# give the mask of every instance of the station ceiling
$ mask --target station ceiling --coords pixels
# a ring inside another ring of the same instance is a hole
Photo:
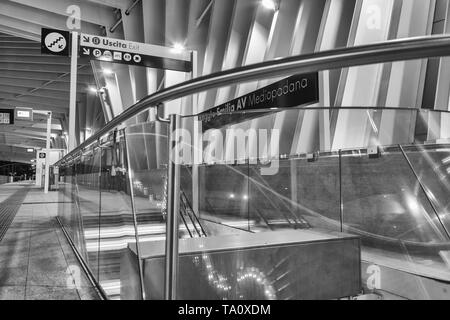
[[[339,32],[346,35],[351,22],[356,0],[337,1],[317,0],[306,1],[292,0],[272,0],[279,5],[275,10],[264,5],[268,0],[0,0],[0,108],[31,107],[37,110],[48,110],[53,112],[53,148],[64,147],[64,132],[68,132],[69,94],[69,58],[41,55],[40,50],[41,27],[68,30],[67,20],[73,13],[73,8],[80,8],[80,30],[84,33],[172,47],[180,46],[198,53],[198,74],[203,75],[276,58],[313,52],[318,47],[322,19],[327,16],[326,3],[340,5]],[[170,73],[160,70],[115,64],[110,66],[113,76],[99,78],[106,68],[102,65],[79,59],[78,72],[76,129],[80,143],[104,123],[147,95],[186,79]],[[28,162],[36,155],[26,152],[27,148],[41,148],[45,146],[45,117],[37,116],[32,124],[25,123],[0,127],[0,160]],[[249,84],[239,84],[199,94],[198,110],[205,110],[251,91],[268,83],[263,81]],[[87,89],[93,85],[98,89],[113,83],[117,85],[113,101],[120,101],[109,114],[104,102]],[[333,40],[332,46],[342,45],[347,39],[343,36]]]
[[[82,25],[83,31],[101,35],[103,27],[115,23],[115,9],[128,5],[128,1],[100,1],[20,0],[0,0],[0,108],[28,107],[34,110],[52,111],[52,148],[63,147],[64,133],[67,129],[69,105],[70,59],[66,57],[42,55],[40,45],[41,27],[67,30],[68,7],[73,4],[79,4],[83,5]],[[17,122],[13,125],[6,125],[0,126],[0,160],[29,163],[35,157],[35,153],[27,152],[29,148],[45,148],[46,130],[46,119],[44,115],[34,114],[34,122]],[[77,102],[81,103],[86,100],[87,88],[95,82],[89,61],[79,61],[78,70]]]

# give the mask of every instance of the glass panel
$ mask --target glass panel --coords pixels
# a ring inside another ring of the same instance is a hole
[[[63,181],[63,186],[60,193],[62,197],[59,207],[62,211],[59,211],[59,215],[63,224],[77,249],[79,250],[81,254],[85,255],[83,236],[81,227],[79,195],[78,175],[81,170],[81,158],[80,156],[70,161],[64,171]]]
[[[450,137],[450,128],[448,125],[450,122],[450,112],[446,111],[437,111],[421,110],[418,114],[415,129],[415,136],[416,142],[431,142],[444,143],[449,141]]]
[[[121,290],[121,257],[127,252],[128,243],[136,243],[130,192],[127,173],[128,169],[126,157],[125,142],[123,131],[114,131],[101,145],[101,183],[100,206],[101,210],[100,215],[100,240],[98,257],[99,261],[99,282],[108,296],[112,299],[119,299]]]
[[[440,267],[441,260],[437,254],[438,244],[448,241],[447,236],[429,202],[401,151],[398,147],[391,147],[382,151],[380,156],[369,156],[365,150],[356,150],[344,152],[342,158],[342,177],[344,230],[359,235],[362,240],[362,262],[384,266],[389,266],[415,274],[426,276],[436,274],[434,269]]]
[[[250,170],[250,220],[262,220],[266,226],[261,230],[257,223],[252,231],[262,230],[297,229],[322,228],[336,231],[340,231],[339,188],[339,159],[337,154],[328,154],[326,155],[318,155],[313,160],[301,159],[279,160],[276,171],[271,174],[264,174],[260,167],[252,166]]]
[[[205,230],[205,236],[180,239],[179,250],[178,298],[183,299],[290,299],[335,297],[346,294],[334,289],[340,286],[330,285],[333,289],[319,293],[315,290],[308,290],[309,282],[322,287],[325,283],[323,274],[316,270],[319,266],[310,261],[330,261],[339,270],[345,270],[346,290],[355,290],[359,282],[359,257],[358,246],[349,239],[348,250],[341,250],[333,243],[320,248],[308,245],[315,236],[325,239],[329,237],[346,237],[335,232],[341,229],[339,202],[339,158],[337,153],[314,153],[312,158],[300,154],[299,150],[314,152],[319,150],[320,142],[316,135],[322,110],[291,110],[278,113],[252,113],[248,119],[225,116],[216,131],[204,132],[202,148],[203,158],[201,163],[185,163],[195,158],[185,157],[186,153],[194,153],[197,147],[192,141],[183,139],[195,137],[195,131],[201,127],[194,122],[189,128],[187,119],[182,123],[189,133],[180,140],[184,164],[181,169],[181,187],[186,194],[192,194],[194,214],[198,201],[199,223]],[[161,261],[150,255],[145,269],[159,268]],[[351,269],[355,282],[347,278]],[[180,221],[180,232],[183,227],[184,217]],[[297,155],[291,159],[287,159],[290,154]],[[301,142],[310,139],[310,144]],[[198,196],[194,190],[198,185]],[[302,265],[301,273],[297,268]],[[183,207],[179,214],[183,216]]]
[[[450,281],[447,264],[449,217],[447,166],[450,153],[435,144],[450,138],[450,113],[402,108],[360,107],[380,103],[386,105],[409,105],[418,101],[417,76],[401,85],[399,76],[405,63],[389,63],[323,72],[324,81],[330,80],[328,93],[336,108],[319,108],[316,103],[303,108],[299,99],[307,95],[294,87],[295,94],[286,98],[291,109],[277,109],[282,96],[291,91],[291,83],[282,81],[282,87],[248,96],[206,111],[200,122],[198,116],[183,117],[181,126],[188,139],[182,142],[179,230],[180,243],[179,298],[196,299],[287,299],[340,297],[336,292],[329,296],[309,296],[308,283],[311,279],[327,285],[327,290],[346,287],[346,294],[360,293],[360,287],[347,287],[353,281],[343,275],[349,272],[360,278],[359,246],[323,248],[305,252],[291,244],[308,239],[353,239],[334,231],[344,230],[362,238],[363,266],[372,264]],[[80,251],[85,251],[92,269],[98,264],[99,281],[111,297],[140,298],[139,275],[131,201],[135,204],[147,297],[151,299],[163,298],[165,231],[167,199],[168,123],[149,121],[155,115],[152,110],[127,121],[125,132],[109,132],[98,152],[67,163],[64,169],[62,197],[71,199],[60,208],[66,226]],[[205,110],[216,100],[223,101],[264,86],[275,79],[234,85],[233,90],[215,89],[203,94]],[[189,96],[165,103],[165,113],[189,114],[199,109]],[[404,148],[424,188],[424,192],[400,149],[392,146],[426,142],[434,144]],[[326,276],[336,270],[342,270],[336,284]],[[407,62],[409,71],[424,64],[422,60]],[[381,157],[372,153],[377,145],[382,147]],[[102,210],[96,224],[97,206]],[[99,180],[88,175],[102,173]],[[368,279],[363,267],[363,280]],[[268,174],[261,170],[275,169]],[[201,143],[195,144],[197,136]]]
[[[167,175],[168,153],[168,124],[159,122],[145,122],[126,126],[126,143],[130,158],[130,171],[138,225],[139,245],[141,257],[145,257],[155,252],[151,245],[156,244],[161,249],[157,252],[164,258],[165,232],[166,228],[165,219],[167,200]],[[133,264],[132,271],[124,278],[129,278],[123,289],[123,296],[129,299],[140,299],[139,269],[137,265],[132,262],[137,256],[136,246],[130,245],[125,256],[127,263]],[[153,285],[145,281],[145,291],[147,298],[156,296],[161,300],[164,294],[164,286],[159,284]],[[156,273],[154,270],[144,271],[145,279]],[[158,270],[159,280],[163,282],[164,276]]]
[[[434,209],[437,213],[439,218],[439,222],[442,223],[448,235],[450,228],[450,145],[434,145],[422,145],[408,146],[404,148],[405,153],[425,191],[428,198],[432,204]]]
[[[101,156],[99,148],[95,146],[82,155],[81,160],[80,172],[77,176],[79,201],[79,205],[81,217],[81,226],[83,234],[83,240],[80,244],[82,251],[85,255],[89,266],[94,276],[98,281],[98,260],[99,238],[99,214],[100,206],[99,174],[101,165],[100,160]]]
[[[234,232],[233,229],[250,231],[249,216],[249,192],[248,165],[238,165],[236,166],[220,164],[210,166],[204,165],[199,167],[198,172],[199,198],[199,215],[207,229],[212,234],[221,234]]]
[[[61,222],[66,229],[70,236],[72,233],[70,226],[70,221],[73,216],[71,211],[73,199],[72,194],[72,166],[68,163],[66,163],[61,166],[60,171],[60,181],[58,191],[58,216]]]
[[[450,222],[450,215],[449,217],[450,205],[449,199],[450,187],[449,177],[450,171],[449,167],[450,161],[450,144],[442,145],[432,144],[430,145],[421,145],[405,147],[405,152],[424,189],[426,194],[438,216],[440,222],[444,227],[447,235],[449,234]],[[433,268],[434,273],[444,280],[450,279],[450,240],[430,246],[429,250],[432,262],[430,264]]]
[[[161,240],[165,240],[165,221],[164,217],[166,204],[167,171],[168,155],[167,151],[168,145],[167,137],[168,125],[164,123],[150,122],[142,123],[128,126],[126,130],[126,139],[127,147],[130,153],[130,168],[132,175],[132,184],[137,215],[138,223],[139,239],[141,242]]]

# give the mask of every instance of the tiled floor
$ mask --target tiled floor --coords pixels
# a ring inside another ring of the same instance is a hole
[[[79,265],[73,252],[55,218],[58,204],[57,193],[51,192],[46,195],[40,190],[35,188],[31,185],[24,185],[13,184],[0,186],[0,201],[4,201],[9,193],[14,193],[18,188],[30,188],[26,197],[10,227],[4,237],[0,242],[0,300],[81,300],[87,300],[98,299],[97,294],[88,281]]]

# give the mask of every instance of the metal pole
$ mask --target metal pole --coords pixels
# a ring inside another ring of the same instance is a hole
[[[45,174],[44,193],[48,194],[49,189],[49,175],[50,169],[49,171],[50,159],[50,149],[51,129],[52,113],[48,111],[47,116],[47,132],[46,143],[46,147],[45,156],[46,154],[45,163]]]
[[[342,178],[342,150],[340,149],[338,153],[339,155],[338,160],[339,158],[339,203],[340,223],[340,231],[343,232],[344,219],[343,204],[343,197]]]
[[[175,115],[170,115],[169,164],[168,168],[167,207],[166,232],[166,245],[165,268],[165,300],[175,300],[177,296],[176,288],[177,286],[178,262],[178,216],[180,205],[180,167],[179,154],[177,148],[176,131],[181,119],[180,115]]]
[[[77,76],[78,50],[78,32],[73,31],[72,34],[71,64],[70,83],[70,92],[69,115],[69,132],[68,151],[71,152],[76,146],[76,134],[75,130],[76,118],[76,105],[77,83]]]
[[[192,208],[194,212],[199,212],[199,166],[202,161],[202,140],[201,136],[202,132],[202,122],[194,118],[193,129],[194,135],[194,140],[192,146],[194,158],[192,165]],[[191,79],[194,79],[198,77],[198,54],[195,50],[191,52],[192,71],[191,74]],[[198,102],[198,94],[192,94],[192,111],[194,115],[200,113]]]

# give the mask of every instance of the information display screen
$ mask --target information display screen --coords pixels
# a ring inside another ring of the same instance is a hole
[[[14,124],[14,110],[12,109],[0,109],[0,125],[7,124]]]

